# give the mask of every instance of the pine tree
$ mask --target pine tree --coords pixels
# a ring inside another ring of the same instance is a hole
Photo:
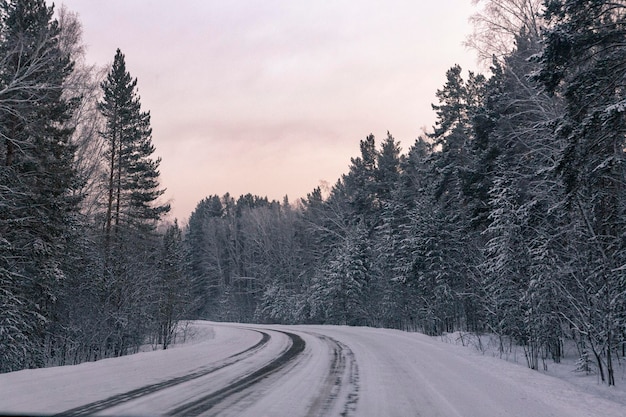
[[[157,221],[170,209],[169,204],[158,204],[157,200],[166,191],[159,188],[159,169],[160,159],[150,158],[155,150],[151,139],[150,116],[149,112],[142,112],[139,97],[136,90],[137,80],[132,78],[126,67],[124,54],[118,49],[111,69],[101,87],[105,95],[100,104],[100,109],[106,120],[106,128],[103,134],[107,142],[108,154],[108,191],[104,229],[106,238],[109,242],[113,233],[118,233],[121,224],[125,224],[137,228],[152,229]]]
[[[430,136],[439,144],[450,142],[446,138],[457,130],[465,131],[467,128],[468,119],[466,102],[467,98],[467,92],[464,81],[461,74],[463,69],[458,65],[455,65],[446,72],[446,83],[441,90],[437,90],[436,95],[439,101],[438,105],[431,105],[437,116],[437,125]]]
[[[158,303],[158,292],[153,280],[159,275],[157,255],[161,241],[155,233],[157,222],[170,208],[168,204],[159,204],[158,199],[164,192],[159,186],[159,159],[151,159],[155,149],[152,143],[149,113],[142,111],[139,97],[136,90],[137,80],[132,78],[126,68],[124,55],[118,49],[111,69],[102,83],[103,97],[99,107],[106,124],[102,134],[106,143],[107,173],[106,211],[103,215],[103,251],[104,263],[102,272],[107,299],[106,307],[107,326],[110,330],[107,355],[119,356],[143,343],[147,334],[153,331],[154,323],[153,306]]]
[[[377,155],[376,171],[375,175],[376,189],[376,198],[379,208],[383,209],[387,204],[391,202],[393,191],[397,188],[399,179],[401,158],[400,157],[401,151],[399,143],[395,141],[394,137],[388,132],[387,137],[382,143],[380,152]]]
[[[360,157],[352,158],[349,173],[344,175],[342,179],[345,186],[343,189],[346,193],[347,200],[354,214],[353,219],[359,218],[367,223],[367,227],[373,227],[378,207],[378,202],[376,199],[376,170],[378,154],[376,148],[374,135],[370,134],[366,139],[360,141],[360,149],[361,153]]]
[[[473,122],[484,101],[485,76],[469,72],[468,81],[463,80],[460,67],[456,65],[448,71],[446,85],[436,93],[440,103],[432,106],[437,113],[437,120],[433,133],[429,135],[434,142],[434,150],[428,157],[428,183],[424,190],[425,195],[419,199],[420,212],[415,212],[408,226],[416,232],[413,274],[417,289],[422,291],[425,299],[433,300],[426,315],[432,318],[427,331],[437,333],[476,324],[475,271],[481,259],[480,248],[482,244],[480,216],[486,205],[484,196],[476,185],[485,180],[476,171],[480,154]],[[467,315],[473,315],[472,319],[467,320]]]

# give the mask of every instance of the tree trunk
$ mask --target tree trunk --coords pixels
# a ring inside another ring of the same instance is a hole
[[[598,368],[602,382],[605,382],[604,368],[603,367],[602,360],[600,355],[596,350],[593,341],[592,341],[589,336],[589,340],[592,351],[593,352],[597,362]]]
[[[118,158],[116,186],[116,199],[115,222],[115,227],[116,225],[115,231],[117,234],[119,225],[120,215],[120,205],[121,195],[122,159],[123,159],[122,154],[123,145],[122,144],[122,137],[121,133],[118,142],[119,145],[118,150]]]
[[[614,386],[615,384],[614,375],[614,371],[612,361],[611,351],[612,349],[611,344],[612,342],[611,331],[609,328],[607,331],[607,375],[608,381],[607,381],[609,386]],[[610,322],[606,324],[610,326]]]
[[[114,185],[114,181],[115,165],[117,144],[116,143],[116,133],[117,123],[115,120],[114,124],[111,141],[111,154],[109,167],[110,169],[109,175],[108,194],[108,199],[106,221],[105,237],[106,241],[107,251],[109,246],[111,231],[112,215],[113,199]],[[114,113],[114,120],[116,119],[116,115]]]
[[[6,141],[7,146],[6,147],[6,160],[5,165],[7,166],[11,166],[13,162],[15,150],[15,146],[12,140],[7,138]]]

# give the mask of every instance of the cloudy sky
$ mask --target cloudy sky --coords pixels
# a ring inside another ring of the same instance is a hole
[[[435,91],[445,83],[445,71],[457,62],[465,69],[476,68],[475,55],[462,44],[470,30],[468,19],[475,9],[470,0],[322,0],[308,1],[274,0],[56,0],[80,15],[88,62],[104,66],[111,64],[117,47],[126,55],[127,70],[137,79],[143,109],[151,111],[154,143],[161,158],[161,181],[173,206],[172,215],[185,222],[199,200],[208,195],[230,193],[235,197],[248,192],[278,200],[287,194],[292,201],[304,196],[323,182],[333,184],[348,168],[350,158],[359,154],[358,142],[372,132],[380,142],[389,130],[406,151],[424,127],[430,128],[434,122]]]

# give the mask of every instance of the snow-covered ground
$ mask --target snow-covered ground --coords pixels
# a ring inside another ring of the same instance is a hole
[[[337,326],[266,326],[196,322],[191,327],[195,336],[185,343],[164,351],[143,352],[135,355],[73,366],[21,371],[0,375],[0,413],[54,414],[74,409],[77,414],[91,409],[79,407],[89,404],[98,406],[90,410],[105,415],[182,415],[307,416],[324,415],[391,416],[626,416],[626,400],[619,390],[591,383],[593,377],[574,383],[470,349],[418,334],[392,330]]]
[[[602,383],[593,358],[590,373],[577,371],[579,355],[578,351],[573,341],[566,340],[563,347],[562,357],[560,363],[556,363],[549,358],[542,362],[540,358],[540,372],[563,380],[578,387],[587,392],[626,405],[626,362],[616,361],[615,372],[616,386],[610,387]],[[436,337],[435,339],[447,343],[465,347],[474,351],[474,354],[497,358],[526,367],[526,357],[522,347],[508,344],[504,347],[504,352],[500,352],[499,341],[496,336],[487,334],[479,336],[469,333],[455,332]]]

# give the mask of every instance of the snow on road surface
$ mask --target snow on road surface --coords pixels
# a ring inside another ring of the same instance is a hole
[[[20,371],[0,375],[0,413],[132,415],[307,416],[345,415],[350,416],[586,416],[626,416],[626,405],[587,393],[564,381],[494,358],[469,353],[464,349],[439,342],[423,335],[392,330],[338,326],[270,326],[195,322],[193,326],[199,336],[194,342],[164,351],[145,352],[125,357],[72,366]]]

